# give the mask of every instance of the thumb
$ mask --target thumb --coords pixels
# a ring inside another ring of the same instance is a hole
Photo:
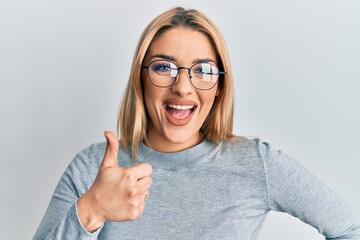
[[[119,146],[119,142],[115,135],[112,132],[108,131],[103,132],[107,142],[107,144],[106,149],[103,161],[102,160],[101,168],[114,167],[119,167],[117,159],[118,152]]]

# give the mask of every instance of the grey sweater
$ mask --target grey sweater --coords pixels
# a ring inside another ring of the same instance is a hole
[[[304,167],[280,151],[275,150],[268,144],[257,139],[251,140],[239,137],[234,142],[215,145],[207,140],[190,149],[175,153],[159,153],[143,145],[139,145],[139,161],[151,164],[153,168],[153,183],[145,209],[138,220],[126,222],[107,222],[94,233],[90,234],[83,228],[78,219],[76,205],[77,199],[89,189],[95,178],[104,155],[106,143],[93,144],[78,154],[69,165],[57,186],[45,215],[35,235],[34,239],[134,239],[247,239],[256,239],[267,215],[270,210],[286,212],[313,226],[328,239],[360,239],[360,217],[346,202],[322,183]],[[118,160],[121,167],[129,167],[135,164],[130,153],[120,150]]]

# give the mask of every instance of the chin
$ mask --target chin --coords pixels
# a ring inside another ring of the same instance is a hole
[[[199,132],[197,130],[194,134],[192,131],[184,129],[183,129],[179,131],[171,131],[166,133],[165,135],[169,142],[173,144],[178,144],[182,145],[183,144],[188,145],[186,144],[193,145],[198,143],[199,136]]]

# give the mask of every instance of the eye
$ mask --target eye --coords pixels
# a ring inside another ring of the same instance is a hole
[[[217,70],[216,66],[213,65],[208,63],[201,63],[194,66],[194,70],[193,70],[195,74],[202,75],[209,75],[218,74],[218,70]]]
[[[161,74],[168,73],[172,70],[171,65],[170,63],[166,62],[155,62],[151,64],[151,70],[157,73]]]

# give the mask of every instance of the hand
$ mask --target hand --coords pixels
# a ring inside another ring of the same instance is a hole
[[[114,221],[119,222],[123,221],[136,220],[143,212],[145,205],[145,201],[149,194],[149,189],[152,183],[152,176],[151,178],[152,169],[151,165],[144,163],[128,168],[123,168],[118,165],[117,157],[119,146],[119,142],[112,132],[105,132],[105,137],[107,141],[107,146],[105,155],[96,178],[90,189],[78,200],[77,205],[79,217],[82,224],[89,232],[94,232],[106,221]]]

